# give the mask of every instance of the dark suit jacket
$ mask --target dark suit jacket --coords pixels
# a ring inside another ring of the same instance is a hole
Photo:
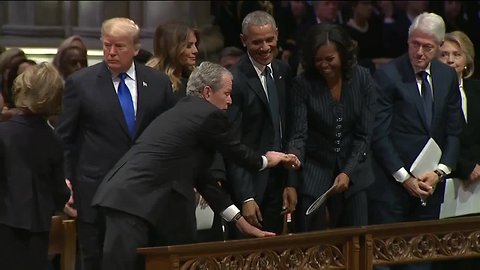
[[[394,196],[398,198],[405,197],[407,192],[402,185],[396,182],[392,175],[402,167],[408,170],[431,136],[440,147],[442,151],[440,163],[455,169],[458,156],[460,143],[459,136],[462,130],[462,120],[458,82],[455,71],[451,68],[437,60],[432,61],[430,70],[432,77],[434,108],[430,131],[427,127],[422,98],[419,92],[414,71],[407,54],[405,54],[386,65],[376,72],[374,77],[379,85],[379,92],[378,111],[375,122],[375,128],[372,143],[375,157],[380,167],[375,166],[376,170],[376,182],[372,190],[373,199],[380,200],[388,200]],[[439,203],[443,201],[444,183],[440,183],[427,203]]]
[[[55,135],[44,119],[38,116],[30,115],[18,115],[5,122],[0,122],[0,223],[6,225],[35,232],[45,232],[50,230],[51,218],[55,210],[62,210],[70,195],[64,180],[63,165],[63,156],[61,142]]]
[[[61,137],[65,145],[66,167],[66,175],[73,183],[75,201],[80,219],[89,222],[95,221],[97,211],[91,207],[91,200],[99,184],[106,174],[121,157],[126,153],[135,140],[129,137],[126,124],[118,98],[112,82],[111,73],[105,63],[102,62],[81,70],[75,73],[67,79],[64,97],[64,109],[60,116],[56,130]],[[173,102],[171,84],[167,76],[159,71],[135,62],[138,98],[137,102],[136,125],[136,137],[138,137],[154,118],[171,106]]]
[[[175,107],[156,118],[140,137],[131,149],[114,167],[101,183],[92,204],[125,212],[143,218],[154,226],[161,226],[166,222],[175,223],[175,217],[181,215],[194,215],[195,204],[194,187],[204,196],[214,211],[219,212],[227,208],[232,203],[218,186],[211,185],[210,177],[207,172],[217,150],[225,156],[236,160],[253,169],[257,170],[262,167],[262,160],[260,156],[233,138],[229,131],[229,123],[226,114],[202,98],[196,97],[186,97],[177,103]],[[186,204],[190,205],[185,213],[171,213],[171,204]],[[178,229],[188,227],[191,230],[196,230],[195,224],[179,224]]]
[[[300,159],[302,164],[300,192],[315,198],[324,193],[332,184],[338,173],[345,172],[350,178],[350,187],[344,196],[349,196],[366,187],[372,183],[374,178],[370,164],[369,151],[375,108],[375,83],[367,69],[357,65],[353,70],[351,78],[343,82],[341,98],[339,102],[333,100],[325,80],[319,75],[310,75],[303,73],[297,77],[294,84],[294,90],[292,124],[290,139],[288,146],[288,152],[295,153]]]
[[[476,164],[480,164],[480,80],[474,79],[464,79],[463,85],[466,97],[467,97],[467,122],[464,128],[461,138],[461,148],[456,170],[453,176],[463,179],[468,179]]]
[[[233,77],[232,104],[228,109],[229,118],[233,121],[237,131],[235,132],[241,142],[258,151],[264,153],[270,150],[274,150],[274,129],[269,104],[264,89],[251,61],[247,55],[244,55],[232,71]],[[265,193],[271,169],[253,173],[227,160],[227,179],[230,183],[234,199],[240,205],[245,200],[249,198],[253,198],[260,204]],[[280,61],[274,60],[272,64],[273,73],[278,94],[281,124],[281,128],[283,135],[282,148],[284,144],[286,131],[285,127],[287,110],[287,102],[291,85],[291,76],[289,67],[284,64]],[[287,175],[286,169],[280,167],[275,170],[286,170],[282,175]],[[286,179],[278,179],[275,181],[286,181]],[[293,186],[293,182],[286,185]]]

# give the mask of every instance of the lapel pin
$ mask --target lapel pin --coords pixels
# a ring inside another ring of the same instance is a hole
[[[282,76],[279,76],[279,79],[282,79]]]
[[[143,82],[143,86],[146,87],[148,86],[146,82]]]

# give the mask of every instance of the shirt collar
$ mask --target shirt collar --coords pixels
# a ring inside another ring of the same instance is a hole
[[[263,73],[266,67],[266,66],[270,67],[271,72],[273,73],[273,70],[270,62],[267,66],[260,64],[257,62],[248,54],[248,56],[250,60],[253,65],[256,72],[259,77],[262,75],[264,75]]]
[[[135,64],[133,61],[132,64],[129,69],[125,72],[128,76],[130,78],[135,81],[136,79],[135,68]],[[112,73],[112,79],[114,79],[118,78],[119,73]]]
[[[427,67],[425,69],[417,70],[414,68],[413,68],[415,72],[415,74],[417,74],[421,71],[425,71],[430,77],[431,75],[431,69],[430,71],[431,67],[431,63],[429,63]]]

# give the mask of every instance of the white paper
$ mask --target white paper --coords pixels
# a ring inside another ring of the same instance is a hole
[[[478,182],[470,183],[466,185],[464,181],[454,178],[456,179],[447,179],[446,182],[444,197],[444,201],[441,206],[440,213],[440,218],[446,218],[465,215],[474,214],[480,213],[480,183]]]
[[[316,199],[309,207],[306,212],[306,215],[310,215],[312,213],[322,205],[330,196],[333,192],[333,189],[337,186],[334,184],[323,194]]]
[[[434,171],[437,167],[441,157],[442,153],[440,148],[434,139],[430,138],[412,165],[410,171],[415,177],[419,177],[425,173],[430,171]]]
[[[195,212],[196,216],[197,230],[203,230],[212,228],[214,216],[214,213],[210,206],[206,206],[205,208],[202,208],[201,204],[198,204]]]

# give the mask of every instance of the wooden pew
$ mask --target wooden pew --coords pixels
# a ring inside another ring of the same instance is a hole
[[[438,220],[367,226],[364,233],[360,258],[361,262],[361,269],[372,270],[374,265],[390,265],[417,262],[448,260],[465,258],[480,257],[480,216],[466,217]]]
[[[361,235],[361,228],[355,229],[340,229],[328,231],[285,235],[263,238],[202,243],[196,244],[146,248],[137,249],[139,253],[145,257],[146,270],[160,269],[165,270],[179,269],[183,270],[192,269],[207,269],[211,270],[220,269],[322,269],[341,269],[358,270],[360,246],[358,235]]]
[[[61,270],[75,270],[76,246],[76,234],[75,221],[70,219],[66,219],[62,216],[53,216],[52,221],[50,233],[49,246],[48,254],[50,258],[58,254],[60,255],[60,264]]]

